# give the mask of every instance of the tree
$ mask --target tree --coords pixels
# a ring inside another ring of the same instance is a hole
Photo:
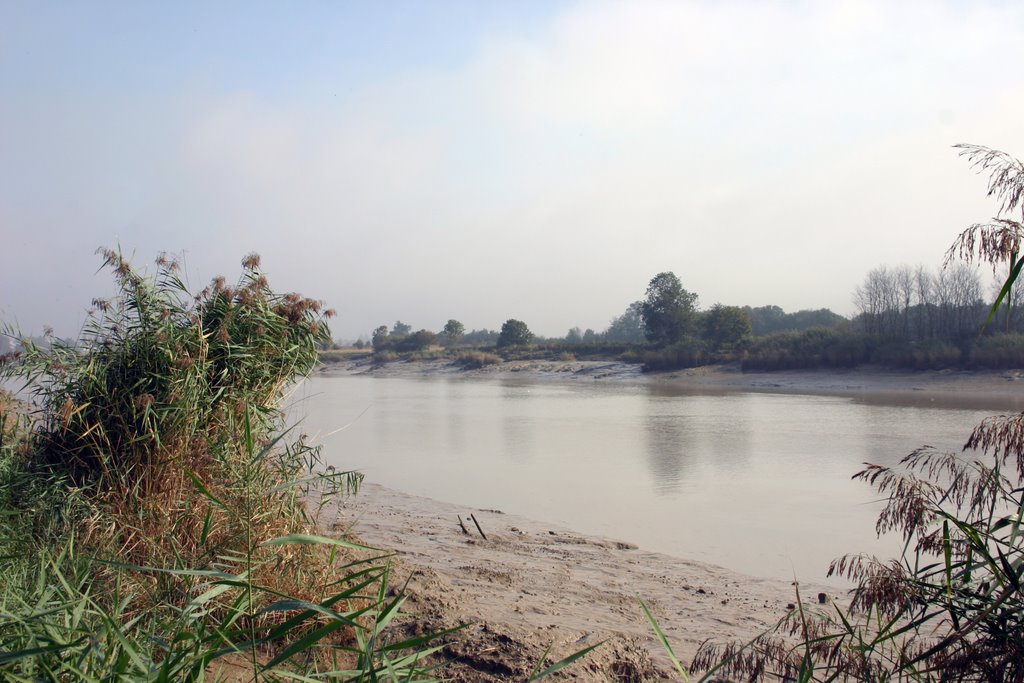
[[[425,350],[434,344],[437,338],[436,334],[425,329],[422,329],[399,339],[394,342],[395,350],[400,352],[417,351]]]
[[[584,332],[582,338],[582,342],[585,344],[593,344],[597,343],[598,339],[596,332],[592,328],[587,328]]]
[[[705,319],[705,335],[714,351],[731,350],[751,335],[751,321],[749,315],[740,307],[715,304],[707,313]]]
[[[372,345],[375,351],[382,351],[386,349],[389,344],[389,335],[387,325],[381,325],[372,332]]]
[[[534,335],[523,321],[512,319],[508,319],[502,326],[497,342],[498,348],[513,346],[522,346],[529,345],[533,339]]]
[[[459,321],[455,319],[449,319],[442,330],[440,334],[443,344],[447,346],[452,346],[459,342],[463,337],[465,333],[464,325]]]
[[[583,339],[582,332],[579,327],[572,327],[568,332],[565,338],[566,343],[571,344],[578,344],[582,343]]]
[[[604,339],[613,342],[644,343],[645,339],[642,312],[643,302],[637,301],[630,304],[623,314],[612,320],[608,328],[604,333]]]
[[[395,322],[391,331],[391,336],[396,337],[404,337],[409,335],[412,331],[412,327],[409,325],[404,323],[399,320]]]
[[[678,277],[673,272],[662,272],[655,276],[649,283],[641,309],[645,336],[647,340],[658,345],[666,345],[678,342],[691,333],[696,310],[697,294],[684,290]]]

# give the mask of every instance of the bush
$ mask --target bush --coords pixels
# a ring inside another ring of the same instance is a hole
[[[796,332],[781,332],[754,339],[742,358],[742,370],[783,370],[829,368],[850,368],[869,361],[871,349],[870,341],[865,336],[824,328],[815,328]]]
[[[1024,334],[1016,333],[1012,334],[998,334],[982,337],[974,345],[969,354],[969,366],[973,368],[1003,369],[1024,368]]]
[[[502,363],[501,357],[495,354],[478,351],[466,351],[458,354],[452,363],[466,369],[479,369],[485,366]]]
[[[387,568],[369,551],[346,541],[320,537],[307,500],[315,483],[324,495],[358,486],[360,474],[316,471],[319,453],[299,440],[285,442],[279,405],[289,383],[313,369],[319,345],[330,338],[319,301],[271,291],[254,255],[246,258],[239,283],[230,287],[220,277],[196,297],[187,292],[173,263],[161,258],[155,279],[138,274],[118,252],[104,251],[105,265],[113,270],[120,294],[99,302],[76,346],[55,340],[47,348],[26,341],[17,357],[5,357],[2,375],[27,381],[37,412],[32,430],[7,397],[0,398],[0,539],[18,550],[0,553],[0,570],[5,578],[0,591],[0,678],[14,680],[198,680],[215,659],[237,652],[249,659],[252,678],[279,675],[313,646],[326,648],[334,665],[355,668],[348,679],[366,674],[420,677],[415,662],[399,654],[407,644],[384,644],[378,636],[401,604],[401,596],[386,600]],[[298,666],[314,673],[322,664],[304,659]]]
[[[658,350],[647,350],[642,354],[643,364],[643,371],[664,371],[695,367],[708,363],[709,355],[698,344],[691,342],[680,342]]]

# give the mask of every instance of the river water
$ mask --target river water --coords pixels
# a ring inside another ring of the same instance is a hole
[[[898,539],[875,537],[874,523],[880,504],[868,485],[850,480],[865,462],[892,464],[922,444],[958,451],[974,425],[993,411],[859,398],[726,391],[693,393],[659,386],[610,382],[534,382],[447,378],[404,379],[349,377],[310,378],[295,394],[293,414],[304,415],[301,430],[323,443],[326,462],[340,469],[359,469],[372,481],[407,492],[477,508],[498,509],[637,544],[646,549],[709,562],[757,576],[822,581],[830,560],[847,552],[898,553]]]

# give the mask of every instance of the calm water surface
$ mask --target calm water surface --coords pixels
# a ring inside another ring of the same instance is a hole
[[[848,551],[892,554],[899,548],[896,540],[874,538],[874,521],[879,507],[870,488],[849,478],[866,462],[891,464],[922,444],[958,450],[976,423],[994,411],[922,405],[888,405],[850,398],[737,392],[691,393],[644,385],[491,381],[437,378],[418,379],[315,377],[297,391],[297,413],[305,415],[302,429],[325,443],[325,460],[339,468],[362,470],[371,481],[408,492],[478,508],[495,508],[638,544],[647,549],[710,562],[754,575],[822,581],[830,560]]]

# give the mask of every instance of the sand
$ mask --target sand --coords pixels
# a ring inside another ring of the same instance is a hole
[[[797,588],[791,583],[748,576],[717,566],[646,551],[624,540],[587,536],[546,523],[492,510],[476,510],[390,490],[370,483],[358,495],[343,500],[326,524],[334,532],[352,533],[365,543],[396,553],[396,582],[408,581],[408,613],[400,628],[406,634],[470,624],[448,640],[441,657],[450,662],[443,674],[455,681],[523,681],[549,645],[552,649],[548,662],[604,640],[603,646],[558,674],[556,680],[678,680],[637,599],[646,601],[681,659],[688,664],[702,642],[748,641],[772,627],[793,609]],[[715,367],[645,375],[636,366],[607,362],[515,362],[464,373],[441,360],[376,366],[367,363],[335,364],[324,371],[328,375],[419,376],[453,375],[508,380],[579,382],[584,381],[637,382],[674,391],[760,391],[858,396],[866,400],[952,403],[1004,411],[1022,409],[1023,374],[1016,372],[890,372],[870,369],[845,372],[740,373],[736,367]],[[801,584],[799,590],[805,607],[829,611],[848,598],[834,587]],[[485,539],[469,515],[476,516]]]
[[[646,601],[678,654],[687,663],[705,638],[721,642],[750,639],[772,626],[792,609],[796,593],[793,584],[749,576],[715,566],[642,550],[627,541],[583,535],[553,525],[493,510],[471,509],[368,484],[355,496],[345,498],[324,522],[333,532],[348,532],[370,545],[397,553],[396,585],[409,578],[407,607],[413,616],[404,623],[405,633],[417,633],[470,623],[469,627],[450,640],[444,654],[454,660],[445,675],[459,681],[524,680],[547,646],[552,645],[551,662],[596,642],[608,641],[591,655],[563,671],[573,680],[672,680],[670,664],[644,615],[637,598]],[[807,606],[817,608],[819,591],[832,596],[833,588],[803,584],[799,588]],[[479,532],[470,515],[475,517],[484,535]]]

